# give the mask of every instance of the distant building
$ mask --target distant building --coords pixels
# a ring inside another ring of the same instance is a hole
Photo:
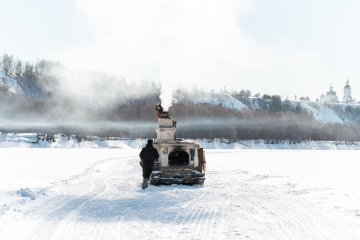
[[[348,79],[346,82],[346,86],[344,88],[344,94],[342,100],[342,102],[347,103],[353,103],[354,101],[354,100],[351,96],[351,88],[349,84],[349,83]]]
[[[298,100],[303,101],[310,101],[310,99],[307,95],[307,97],[300,97],[300,99]]]
[[[320,97],[320,102],[323,103],[327,102],[332,103],[339,103],[338,96],[337,97],[335,90],[334,92],[333,87],[331,83],[328,93],[327,91],[325,96],[324,94],[323,96],[323,93]]]
[[[249,90],[241,90],[239,94],[240,98],[247,98],[251,96],[251,91]]]

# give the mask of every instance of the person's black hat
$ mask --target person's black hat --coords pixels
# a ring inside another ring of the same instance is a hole
[[[148,139],[147,144],[152,145],[153,144],[153,140],[152,139]]]

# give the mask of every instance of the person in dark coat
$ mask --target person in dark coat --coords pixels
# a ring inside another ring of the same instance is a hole
[[[141,151],[139,155],[141,160],[142,160],[143,178],[143,180],[142,189],[147,188],[148,184],[148,181],[153,170],[154,162],[155,160],[159,158],[159,156],[158,152],[153,146],[153,141],[152,139],[148,139],[146,147],[144,147]]]

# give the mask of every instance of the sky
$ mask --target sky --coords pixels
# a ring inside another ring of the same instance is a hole
[[[175,86],[217,91],[223,89],[239,91],[243,89],[251,90],[253,94],[278,94],[285,98],[292,99],[296,96],[309,96],[313,101],[327,91],[331,83],[340,99],[343,95],[343,88],[348,78],[352,87],[352,95],[360,101],[360,70],[358,66],[360,54],[360,33],[357,29],[360,21],[360,1],[310,0],[295,1],[285,0],[172,0],[133,0],[129,1],[117,0],[38,0],[34,1],[22,0],[0,0],[0,54],[10,54],[23,60],[47,59],[60,62],[65,65],[77,69],[104,71],[111,74],[124,76],[128,82],[139,82],[147,78],[161,83],[170,89]]]

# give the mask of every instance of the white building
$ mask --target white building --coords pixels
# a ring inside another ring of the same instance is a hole
[[[351,88],[349,84],[349,83],[348,79],[346,82],[346,86],[344,88],[344,94],[342,100],[342,102],[347,103],[353,103],[354,101],[354,100],[351,96]]]
[[[337,96],[335,91],[333,89],[332,83],[331,85],[328,92],[326,92],[326,95],[323,95],[323,93],[320,97],[320,102],[323,103],[327,102],[332,103],[339,103],[338,96]]]

